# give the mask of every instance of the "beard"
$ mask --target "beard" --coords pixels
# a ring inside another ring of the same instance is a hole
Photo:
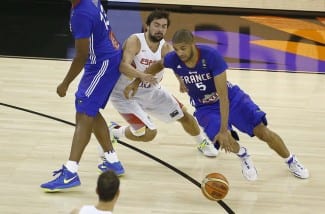
[[[163,38],[163,34],[153,35],[149,33],[149,38],[151,41],[157,43],[155,42],[160,42]]]

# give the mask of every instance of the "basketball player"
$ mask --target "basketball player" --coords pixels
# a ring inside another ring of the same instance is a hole
[[[56,191],[73,187],[80,185],[80,180],[77,173],[80,159],[85,148],[89,142],[92,133],[93,131],[100,144],[105,152],[104,155],[107,161],[104,163],[107,169],[112,169],[118,176],[124,173],[123,167],[118,159],[117,155],[114,151],[111,143],[107,125],[99,110],[105,107],[111,92],[120,75],[118,68],[122,56],[120,47],[111,30],[109,23],[106,18],[106,14],[99,0],[71,0],[72,5],[70,21],[72,33],[75,39],[76,54],[73,60],[69,70],[62,82],[57,86],[57,93],[60,97],[64,97],[70,84],[81,71],[84,67],[84,73],[80,81],[77,92],[75,93],[76,123],[69,159],[65,165],[59,170],[55,171],[53,175],[60,175],[53,180],[43,184],[40,186],[46,191]]]
[[[119,185],[120,187],[120,181],[118,177],[114,172],[115,171],[108,170],[108,171],[101,173],[97,180],[96,194],[98,195],[98,203],[95,205],[85,205],[79,208],[72,210],[71,214],[112,214],[115,205],[119,196],[120,192]]]
[[[174,35],[172,39],[173,46],[175,51],[169,53],[160,61],[150,67],[146,72],[154,74],[165,67],[172,69],[178,78],[182,79],[185,85],[192,104],[196,110],[194,114],[199,123],[203,128],[210,140],[218,145],[227,152],[236,153],[240,158],[244,176],[249,180],[253,180],[257,179],[257,175],[256,170],[248,154],[247,150],[236,142],[230,133],[231,125],[252,137],[255,136],[267,143],[269,147],[275,151],[279,156],[283,158],[291,173],[299,178],[305,179],[309,177],[309,173],[307,169],[299,163],[295,155],[291,154],[279,135],[267,128],[266,114],[253,102],[249,96],[236,85],[234,85],[227,81],[226,71],[228,67],[226,63],[216,50],[210,47],[201,45],[195,45],[194,38],[191,32],[187,30],[179,30]],[[126,88],[125,95],[133,94],[138,90],[134,87],[140,83],[138,79]]]
[[[164,41],[164,37],[170,22],[168,12],[157,10],[150,13],[146,21],[146,32],[131,35],[126,41],[123,48],[123,57],[120,66],[120,70],[122,74],[117,83],[111,95],[110,100],[115,108],[124,118],[129,124],[129,126],[116,126],[112,131],[113,135],[117,138],[125,137],[130,140],[147,142],[153,140],[157,133],[157,128],[151,120],[149,116],[153,116],[165,122],[179,121],[185,131],[196,139],[198,145],[198,149],[205,155],[214,157],[218,154],[218,150],[200,133],[201,131],[194,117],[186,111],[182,104],[160,85],[150,83],[159,82],[163,76],[163,70],[154,76],[146,74],[143,71],[150,66],[153,62],[161,59],[164,55],[172,50],[171,45]],[[131,82],[133,78],[140,78],[142,81],[137,95],[130,99],[126,99],[123,94],[125,87]]]

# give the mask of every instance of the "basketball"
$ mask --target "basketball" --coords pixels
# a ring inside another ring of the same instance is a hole
[[[201,190],[204,196],[210,200],[217,201],[223,199],[227,194],[229,190],[229,184],[225,176],[219,173],[211,173],[207,175],[206,175],[201,184]]]

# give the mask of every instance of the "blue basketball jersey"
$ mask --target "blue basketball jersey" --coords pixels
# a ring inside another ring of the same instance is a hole
[[[164,59],[164,66],[173,69],[176,74],[182,78],[188,90],[191,101],[191,103],[195,108],[194,116],[195,116],[200,126],[203,127],[204,131],[212,142],[219,131],[221,118],[220,111],[219,98],[215,88],[214,77],[226,71],[227,65],[221,55],[214,49],[210,47],[197,45],[199,56],[198,62],[194,68],[189,68],[180,60],[175,52],[171,52],[166,55]],[[249,96],[236,85],[233,85],[227,81],[229,105],[229,125],[228,127],[230,130],[232,125],[241,131],[251,136],[254,135],[253,131],[256,126],[261,123],[267,124],[266,115],[253,101]]]
[[[164,66],[173,70],[184,82],[188,90],[188,94],[191,100],[191,104],[196,108],[201,106],[208,105],[218,102],[218,95],[215,88],[214,77],[220,74],[225,71],[228,67],[226,63],[220,54],[214,49],[210,47],[197,45],[199,56],[198,62],[194,68],[188,68],[179,58],[175,52],[171,52],[166,55],[164,59]]]
[[[97,62],[101,62],[117,54],[121,51],[119,42],[116,39],[112,31],[104,9],[101,4],[99,0],[80,0],[77,4],[72,7],[70,15],[70,29],[75,39],[90,38],[89,57],[87,64],[96,64]]]

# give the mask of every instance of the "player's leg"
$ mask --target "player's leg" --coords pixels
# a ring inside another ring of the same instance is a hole
[[[170,123],[174,121],[178,121],[182,126],[185,132],[192,136],[196,142],[198,150],[204,155],[210,157],[214,157],[218,155],[218,151],[208,139],[204,135],[201,130],[197,123],[196,119],[190,114],[187,111],[183,104],[181,103],[165,89],[161,87],[152,92],[152,96],[149,103],[143,100],[142,104],[145,108],[145,109],[149,114],[154,116],[160,120],[166,123]]]
[[[53,192],[58,191],[64,189],[75,187],[80,185],[80,181],[79,177],[77,173],[79,165],[78,165],[82,154],[84,150],[90,139],[94,117],[81,113],[76,112],[76,125],[71,146],[69,160],[63,165],[61,169],[54,171],[53,176],[56,176],[58,173],[58,177],[48,182],[41,184],[41,188],[48,192]]]
[[[110,138],[110,134],[108,131],[108,127],[106,122],[101,114],[99,113],[95,118],[94,124],[93,127],[93,132],[97,139],[102,149],[102,156],[105,157],[104,162],[103,162],[101,167],[101,171],[112,170],[119,176],[123,174],[124,174],[124,169],[121,163],[118,158],[116,153],[113,148],[112,143],[108,143],[106,142],[111,142]]]
[[[231,123],[242,132],[246,133],[252,137],[255,136],[261,140],[267,143],[269,147],[275,151],[280,157],[282,157],[289,167],[289,170],[296,176],[300,178],[308,178],[309,176],[308,170],[299,163],[294,155],[290,153],[287,147],[279,135],[267,128],[267,124],[266,115],[251,99],[248,95],[241,91],[240,92],[243,97],[235,106],[231,106],[230,119]]]
[[[219,144],[216,140],[219,132],[220,126],[220,116],[219,105],[213,105],[208,108],[201,109],[197,109],[194,115],[201,127],[203,127],[204,131],[211,141],[216,143],[219,148]],[[257,172],[252,160],[246,148],[241,145],[237,142],[238,136],[231,131],[231,127],[229,124],[229,135],[231,135],[232,140],[230,143],[233,145],[230,146],[231,152],[236,154],[239,159],[241,163],[242,171],[243,176],[248,180],[252,181],[257,179]]]
[[[133,108],[132,113],[120,113],[123,118],[127,121],[129,125],[125,126],[121,126],[117,124],[112,124],[112,126],[111,131],[114,137],[119,138],[127,138],[127,139],[135,141],[148,142],[153,140],[157,134],[157,130],[147,114],[140,108]]]
[[[76,125],[71,148],[70,156],[68,161],[61,169],[54,172],[54,176],[58,174],[60,175],[52,181],[42,184],[41,187],[47,191],[56,191],[80,185],[79,177],[77,173],[78,169],[78,165],[83,152],[90,139],[90,138],[96,118],[99,113],[99,109],[105,107],[109,96],[120,74],[118,70],[118,67],[121,56],[117,55],[113,58],[94,65],[86,65],[84,74],[80,81],[76,95],[75,104],[76,112]],[[106,144],[111,144],[111,142],[107,140]],[[100,73],[100,78],[96,75]]]
[[[196,120],[191,114],[187,112],[187,111],[184,106],[182,109],[184,116],[176,121],[180,122],[183,128],[189,135],[193,136],[197,143],[197,146],[198,150],[202,152],[205,156],[210,157],[215,157],[218,155],[218,151],[215,147],[201,132],[201,130]]]

